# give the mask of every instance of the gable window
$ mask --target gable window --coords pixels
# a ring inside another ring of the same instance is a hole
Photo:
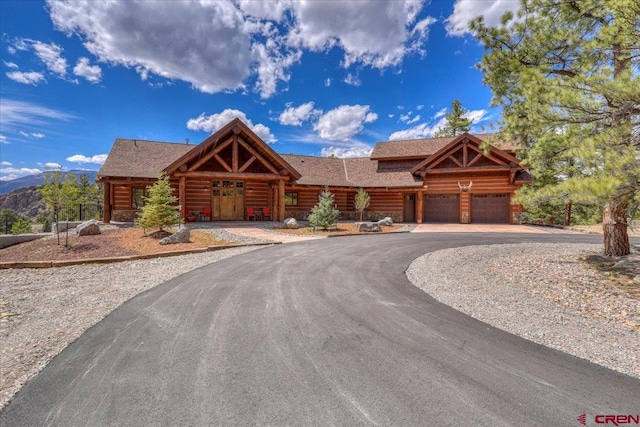
[[[132,209],[139,209],[144,206],[145,188],[143,187],[135,187],[133,188],[132,189]]]
[[[296,192],[285,192],[285,198],[284,196],[286,206],[297,206],[298,204],[298,193]]]

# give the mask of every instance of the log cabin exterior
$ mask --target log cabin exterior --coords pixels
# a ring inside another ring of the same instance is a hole
[[[362,186],[370,195],[371,203],[364,213],[365,220],[391,216],[395,222],[430,222],[475,223],[484,222],[519,223],[522,206],[510,203],[515,190],[531,181],[531,176],[514,155],[513,147],[504,143],[501,148],[491,145],[484,149],[483,142],[487,135],[475,136],[467,133],[455,137],[382,142],[377,143],[370,157],[345,159],[276,153],[240,120],[235,119],[199,144],[195,145],[117,138],[96,180],[104,185],[104,222],[133,220],[142,205],[146,187],[154,183],[162,171],[168,175],[183,219],[191,212],[206,220],[247,220],[247,208],[269,209],[269,219],[281,221],[288,217],[306,219],[312,207],[317,203],[319,193],[328,187],[335,196],[335,202],[343,220],[358,218],[354,203],[355,192]]]

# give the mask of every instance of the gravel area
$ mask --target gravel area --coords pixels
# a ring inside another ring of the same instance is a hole
[[[10,269],[1,271],[0,279],[0,409],[4,407],[25,382],[37,374],[51,359],[79,337],[86,330],[101,320],[121,304],[143,291],[196,268],[239,254],[260,248],[254,245],[211,252],[111,264],[83,265],[56,268],[53,275],[51,269]],[[134,281],[131,272],[136,272]]]
[[[411,282],[439,301],[491,325],[543,345],[565,352],[640,379],[640,298],[612,285],[597,271],[580,260],[581,256],[602,252],[602,245],[524,243],[519,244],[476,246],[444,250],[426,254],[413,262],[407,271],[407,276]]]

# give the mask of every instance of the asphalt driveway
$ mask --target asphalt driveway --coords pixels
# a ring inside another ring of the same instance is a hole
[[[57,357],[19,392],[0,417],[0,425],[302,425],[507,425],[576,426],[580,414],[637,414],[639,409],[640,381],[554,350],[548,349],[494,328],[443,305],[410,284],[403,273],[414,258],[429,251],[472,244],[513,243],[524,241],[601,242],[600,236],[547,234],[447,233],[442,232],[335,238],[273,246],[225,260],[182,275],[132,299],[91,329]]]

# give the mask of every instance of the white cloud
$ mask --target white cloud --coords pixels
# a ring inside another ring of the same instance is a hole
[[[82,164],[87,163],[103,165],[107,157],[107,154],[100,154],[89,157],[79,154],[77,154],[66,158],[66,161],[76,163],[80,163]]]
[[[62,169],[62,165],[58,164],[60,163],[50,162],[48,162],[44,164],[45,168],[50,169]]]
[[[416,106],[416,110],[420,111],[421,110],[425,107],[424,106],[423,104]]]
[[[80,57],[78,61],[73,70],[74,75],[78,76],[83,77],[88,81],[92,83],[97,83],[101,81],[102,75],[102,69],[97,65],[90,65],[89,59],[85,57]]]
[[[57,28],[70,34],[75,33],[83,37],[85,48],[102,61],[139,69],[169,79],[179,79],[190,83],[199,90],[206,93],[212,93],[244,87],[243,80],[248,76],[252,59],[250,37],[245,31],[243,15],[231,1],[187,2],[95,2],[90,0],[67,2],[49,0],[48,5],[51,18]]]
[[[18,133],[23,136],[27,138],[36,138],[38,139],[43,138],[46,136],[42,133],[36,132],[27,133],[29,132],[19,131]]]
[[[44,75],[41,73],[32,71],[30,72],[26,72],[15,71],[6,73],[9,78],[19,83],[35,85],[39,84],[41,82],[46,82]]]
[[[373,149],[372,147],[366,144],[361,143],[350,146],[342,147],[331,146],[321,149],[321,156],[327,157],[333,155],[340,158],[369,157]]]
[[[279,119],[280,124],[292,126],[300,126],[304,122],[308,120],[312,117],[322,112],[314,109],[314,102],[308,102],[297,107],[288,106],[283,113],[280,114]]]
[[[0,136],[0,143],[8,144],[9,142],[6,137],[7,136],[1,135]]]
[[[327,78],[325,81],[325,87],[330,87],[332,82],[331,78]]]
[[[48,44],[40,41],[33,41],[33,48],[37,56],[47,67],[51,72],[62,78],[66,76],[67,61],[62,56],[63,48],[55,43]]]
[[[12,164],[11,162],[3,161],[1,163],[0,161],[0,166],[11,166]]]
[[[421,117],[420,115],[417,115],[413,117],[413,118],[406,121],[406,124],[412,124],[417,122],[420,121]]]
[[[5,126],[27,125],[30,126],[47,124],[50,120],[61,121],[66,121],[76,118],[73,115],[60,111],[41,106],[37,104],[21,101],[17,101],[0,97],[0,108],[2,112],[0,115],[0,125]]]
[[[16,179],[22,176],[29,175],[37,174],[43,172],[39,169],[31,168],[19,168],[8,167],[4,168],[0,168],[0,174],[3,174],[3,176],[0,176],[0,181],[8,181]]]
[[[292,50],[281,54],[277,44],[271,41],[265,44],[257,43],[253,43],[252,50],[253,57],[258,64],[256,68],[258,76],[256,87],[262,98],[270,98],[276,91],[278,81],[288,82],[290,78],[290,74],[286,72],[290,66],[299,61],[302,55],[301,51]]]
[[[513,0],[493,0],[489,1],[467,0],[456,0],[453,13],[445,20],[447,33],[452,36],[462,36],[466,34],[470,34],[469,24],[474,18],[483,15],[485,25],[492,27],[500,25],[500,20],[503,14],[509,11],[516,12],[520,6],[520,2]]]
[[[388,0],[371,2],[326,2],[314,1],[294,3],[293,8],[295,12],[295,26],[289,35],[289,41],[292,45],[307,48],[313,51],[325,51],[337,45],[344,50],[343,66],[346,68],[355,63],[381,69],[399,64],[406,54],[420,50],[428,34],[428,27],[436,20],[430,17],[415,24],[415,18],[422,8],[423,0]]]
[[[443,108],[437,112],[434,116],[434,118],[438,118],[443,117],[447,114],[448,111],[447,108]]]
[[[343,81],[346,84],[358,87],[361,86],[361,81],[358,76],[350,73],[348,73],[346,77]]]
[[[364,124],[373,122],[378,118],[377,114],[370,111],[369,105],[342,105],[322,115],[313,127],[319,137],[326,140],[341,141],[346,141],[350,140],[364,129]]]
[[[411,139],[430,138],[439,130],[448,124],[448,121],[445,116],[447,109],[445,108],[436,113],[432,120],[435,124],[422,123],[408,129],[398,131],[394,132],[389,136],[389,140],[402,140]],[[471,110],[464,114],[464,117],[471,120],[472,124],[476,124],[487,119],[488,111],[484,110]],[[401,121],[404,117],[405,124],[411,124],[420,120],[420,115],[415,116],[413,119],[409,119],[411,112],[406,115],[401,116]]]
[[[487,119],[487,117],[488,111],[483,109],[479,110],[474,110],[468,111],[462,116],[465,118],[469,119],[474,124],[476,124],[483,121]]]
[[[260,124],[254,125],[252,121],[247,118],[245,113],[241,111],[233,109],[225,109],[223,112],[206,116],[204,113],[196,118],[189,119],[187,123],[187,128],[196,131],[204,131],[214,133],[218,130],[226,125],[232,120],[237,118],[244,122],[250,129],[266,143],[271,143],[276,141],[275,137],[267,126]]]
[[[17,69],[19,68],[18,65],[12,62],[10,62],[4,61],[5,66],[12,69]]]

